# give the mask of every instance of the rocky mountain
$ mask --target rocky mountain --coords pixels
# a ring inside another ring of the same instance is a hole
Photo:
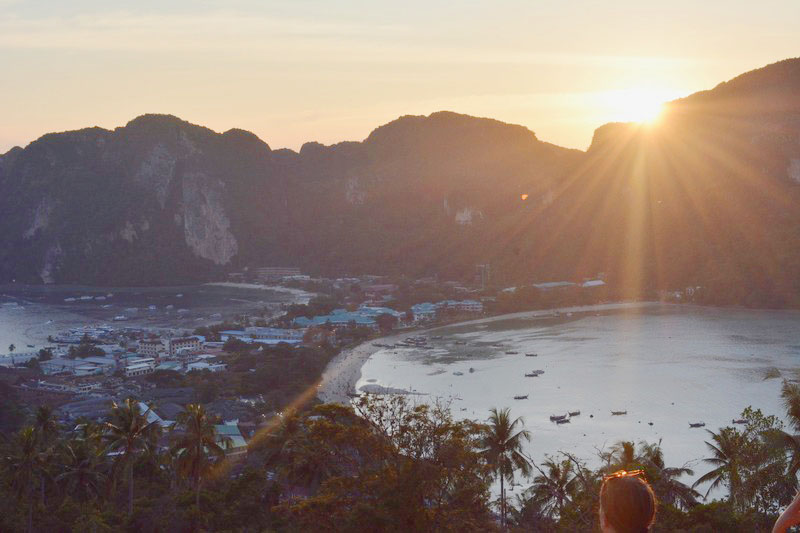
[[[220,134],[171,116],[144,115],[113,131],[96,128],[47,135],[0,158],[0,281],[112,284],[159,284],[201,280],[249,265],[297,265],[312,273],[382,273],[471,277],[476,263],[490,262],[501,283],[595,276],[599,271],[632,296],[654,289],[702,285],[730,295],[731,301],[759,304],[797,304],[800,289],[800,60],[794,58],[750,72],[703,92],[670,103],[657,125],[611,124],[599,127],[587,152],[562,148],[542,141],[524,127],[447,112],[402,117],[373,131],[364,141],[331,145],[307,143],[298,151],[274,150],[249,132],[233,130]]]

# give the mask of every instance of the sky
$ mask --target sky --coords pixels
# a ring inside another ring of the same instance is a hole
[[[796,0],[762,0],[758,2],[675,0],[669,2],[562,0],[363,1],[351,0],[223,1],[0,1],[0,154],[17,145],[24,146],[45,133],[95,126],[113,129],[144,113],[167,113],[221,132],[236,127],[254,132],[273,148],[298,148],[307,140],[325,143],[363,139],[376,127],[403,115],[448,110],[525,125],[547,142],[583,149],[589,146],[595,128],[610,121],[643,119],[657,111],[658,103],[706,89],[739,74],[800,53],[800,3]]]

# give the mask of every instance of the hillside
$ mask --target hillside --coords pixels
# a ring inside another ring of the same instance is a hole
[[[800,286],[800,60],[791,59],[749,72],[711,89],[670,103],[657,125],[611,124],[600,127],[586,153],[548,144],[524,127],[447,112],[400,118],[373,131],[364,141],[327,146],[307,142],[300,151],[274,150],[250,133],[235,129],[221,134],[170,116],[144,115],[113,131],[94,128],[48,135],[0,157],[0,281],[112,284],[159,284],[202,280],[247,265],[292,264],[318,274],[383,273],[470,278],[476,263],[489,261],[501,283],[594,276],[600,271],[632,297],[649,290],[701,285],[715,288],[718,300],[757,305],[798,305]]]

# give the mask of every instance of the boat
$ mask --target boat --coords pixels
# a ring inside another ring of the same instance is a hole
[[[35,346],[31,344],[30,344],[25,345],[29,348],[34,348]]]
[[[566,419],[557,420],[556,422],[557,424],[561,424],[570,423],[570,421],[567,417]]]
[[[732,422],[734,424],[746,424],[747,422],[747,420],[743,419],[733,419]]]
[[[76,300],[77,299],[73,297],[69,297],[64,299],[64,302],[75,302]]]
[[[579,416],[581,413],[580,409],[575,411],[570,411],[569,414],[570,417],[577,416]]]
[[[517,395],[513,397],[513,399],[518,400],[528,399],[528,395],[527,394],[525,395]]]
[[[124,315],[118,315],[112,318],[113,321],[124,321],[128,320],[128,317]]]
[[[550,421],[557,422],[564,419],[568,418],[568,415],[552,415],[548,418],[550,418]]]
[[[528,357],[536,357],[539,355],[536,353],[525,353],[525,356]]]
[[[463,372],[457,371],[452,373],[454,374],[452,375],[458,376],[462,376],[464,375]]]
[[[627,415],[627,410],[623,410],[625,411],[611,411],[612,416],[616,416]]]
[[[509,355],[515,355],[519,353],[520,352],[514,351],[506,351],[505,353]]]
[[[706,423],[702,422],[697,422],[699,423],[689,423],[689,426],[692,428],[697,428],[704,427]]]
[[[544,371],[542,370],[535,370],[528,373],[525,373],[525,377],[537,377],[540,375],[544,374]]]

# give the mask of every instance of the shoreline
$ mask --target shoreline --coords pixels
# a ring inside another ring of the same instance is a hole
[[[298,299],[302,298],[308,300],[313,297],[315,293],[308,292],[301,289],[294,288],[277,285],[266,285],[250,283],[224,282],[209,282],[202,285],[211,286],[260,290],[266,290],[276,292],[281,292],[288,293]],[[303,303],[308,303],[306,302],[300,302],[297,299],[296,302]]]
[[[518,312],[491,316],[432,327],[420,330],[411,329],[372,339],[351,348],[344,350],[328,363],[318,385],[317,398],[324,403],[350,404],[351,398],[349,394],[357,393],[356,386],[361,377],[361,369],[370,357],[382,348],[374,346],[373,343],[394,343],[409,335],[418,335],[425,334],[446,328],[477,325],[506,320],[542,318],[550,318],[555,312],[580,314],[592,312],[637,309],[666,305],[681,305],[679,304],[667,304],[656,301],[645,301],[643,302],[621,302],[583,306],[576,306]]]

